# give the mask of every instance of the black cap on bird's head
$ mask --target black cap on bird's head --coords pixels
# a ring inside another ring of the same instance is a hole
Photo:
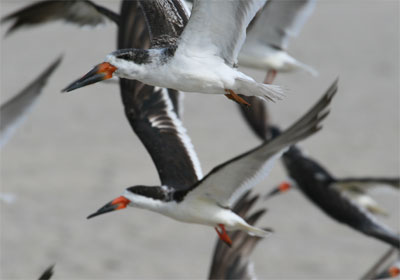
[[[73,82],[64,89],[63,88],[62,92],[69,92],[78,88],[82,87],[102,81],[108,79],[112,78],[113,74],[117,69],[118,68],[108,62],[104,62],[100,64],[99,64],[81,78]]]

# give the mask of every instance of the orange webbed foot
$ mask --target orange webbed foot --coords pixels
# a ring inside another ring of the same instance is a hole
[[[217,227],[215,227],[215,229],[220,239],[226,244],[230,247],[232,247],[232,241],[227,233],[223,224],[221,224],[217,225],[221,228],[221,232],[219,231]]]
[[[234,91],[229,89],[225,89],[225,92],[227,92],[227,94],[225,94],[226,97],[242,105],[246,105],[244,106],[249,107],[252,105],[249,103],[241,97],[234,92]]]

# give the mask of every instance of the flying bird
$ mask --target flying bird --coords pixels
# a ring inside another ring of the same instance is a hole
[[[380,279],[394,278],[400,275],[400,254],[397,248],[392,247],[387,250],[383,256],[381,256],[377,262],[360,278],[361,280]]]
[[[297,36],[306,21],[313,11],[315,6],[316,0],[301,0],[291,1],[269,0],[253,21],[248,27],[246,40],[239,54],[239,65],[262,70],[267,70],[267,74],[263,83],[272,83],[278,71],[279,72],[288,72],[296,70],[304,70],[315,76],[317,73],[314,69],[307,65],[298,61],[287,53],[287,49],[290,37]]]
[[[47,82],[49,78],[60,63],[63,57],[59,57],[49,66],[31,83],[27,86],[22,91],[6,102],[0,106],[0,147],[2,147],[6,144],[13,134],[17,127],[21,124],[40,96],[43,88]]]
[[[287,0],[283,1],[279,0],[269,0],[257,14],[247,28],[247,37],[238,57],[239,65],[251,68],[268,71],[264,79],[264,83],[271,84],[274,80],[278,72],[290,72],[301,69],[306,71],[314,75],[318,74],[315,70],[292,57],[287,51],[289,39],[298,35],[304,24],[313,11],[315,6],[315,0]],[[269,138],[267,121],[269,117],[267,113],[267,104],[258,98],[247,96],[241,96],[253,109],[249,110],[243,106],[239,108],[245,120],[255,133],[263,140],[267,140]]]
[[[221,240],[217,240],[209,273],[209,279],[256,279],[252,262],[251,262],[250,257],[255,247],[262,238],[257,236],[251,236],[242,231],[236,231],[229,234],[232,241],[232,247],[230,248],[226,246]],[[248,191],[238,200],[232,210],[235,213],[244,219],[250,224],[253,225],[266,213],[266,209],[261,209],[250,215],[248,213],[257,201],[259,199],[259,195],[250,195],[250,191]],[[270,231],[270,229],[264,229]]]
[[[334,182],[331,183],[330,187],[337,189],[341,193],[353,202],[370,212],[370,213],[375,214],[386,216],[389,214],[380,207],[376,201],[367,194],[367,190],[373,187],[382,186],[387,186],[395,188],[398,188],[400,182],[400,178],[378,177],[342,178],[335,178],[331,175],[332,178],[334,178]],[[292,180],[287,180],[278,185],[277,187],[267,194],[266,198],[272,197],[277,194],[285,192],[298,185]]]
[[[242,218],[230,210],[238,198],[268,174],[275,161],[284,151],[287,147],[317,132],[321,127],[321,122],[329,113],[327,108],[331,101],[337,89],[336,81],[315,105],[301,118],[278,137],[217,166],[202,179],[195,184],[177,187],[164,184],[160,186],[134,186],[127,188],[123,194],[105,205],[96,212],[87,217],[91,218],[106,213],[125,208],[129,206],[147,209],[186,223],[195,223],[215,227],[219,236],[227,245],[233,244],[225,230],[241,230],[253,235],[264,237],[270,232],[250,225]],[[179,169],[178,173],[185,173],[185,169]]]
[[[301,192],[312,202],[333,219],[369,236],[376,238],[397,248],[400,248],[400,235],[394,232],[386,226],[378,222],[374,216],[367,212],[367,210],[354,202],[335,187],[334,184],[340,184],[340,180],[335,179],[327,170],[314,160],[304,155],[298,147],[292,146],[288,151],[283,154],[282,159],[286,170],[293,181]],[[291,188],[287,182],[279,186],[278,190],[274,190],[268,195],[270,196],[274,193],[278,193],[283,189]],[[274,131],[273,135],[279,135],[279,130],[276,128],[270,128]]]
[[[79,26],[89,26],[94,27],[99,25],[105,23],[106,19],[113,21],[117,24],[119,23],[119,15],[110,10],[91,1],[87,0],[67,0],[59,1],[48,0],[36,2],[8,15],[2,18],[2,23],[13,21],[12,26],[7,31],[6,35],[8,35],[23,27],[38,25],[54,21],[63,20],[68,23],[75,24]]]
[[[215,94],[224,94],[229,98],[241,104],[248,105],[248,103],[237,94],[254,96],[273,101],[280,99],[282,94],[281,88],[277,86],[258,83],[235,68],[239,51],[246,37],[246,28],[257,11],[264,4],[265,0],[233,1],[220,1],[200,0],[194,2],[192,12],[188,23],[181,22],[184,29],[180,36],[166,36],[161,33],[152,33],[151,49],[137,49],[131,48],[117,50],[108,55],[105,60],[81,78],[67,86],[63,91],[69,91],[116,76],[122,78],[137,80],[149,85],[156,86],[189,92],[197,92]],[[141,6],[150,8],[162,4],[177,7],[178,0],[161,1],[155,0],[151,1],[141,1]],[[182,2],[179,7],[185,7]],[[151,31],[152,26],[148,26]]]

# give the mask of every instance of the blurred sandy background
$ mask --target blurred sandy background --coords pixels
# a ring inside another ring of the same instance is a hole
[[[64,60],[46,87],[43,96],[27,120],[1,152],[1,192],[14,193],[17,198],[14,204],[1,203],[1,279],[35,279],[49,264],[56,263],[54,279],[126,279],[131,278],[204,279],[207,275],[216,236],[214,229],[202,226],[183,224],[154,213],[133,208],[86,221],[86,216],[121,193],[126,187],[138,184],[159,184],[157,173],[147,153],[125,119],[117,85],[103,84],[87,87],[68,94],[61,94],[60,90],[104,58],[116,45],[116,27],[112,24],[93,30],[79,30],[74,26],[57,23],[21,31],[5,39],[4,35],[8,25],[1,25],[1,103],[14,95],[30,82],[60,54],[64,52]],[[295,57],[317,69],[321,76],[314,78],[304,73],[278,75],[276,82],[291,89],[284,101],[269,106],[273,121],[285,128],[307,110],[328,87],[336,77],[340,77],[340,89],[322,131],[302,144],[310,154],[324,164],[336,176],[399,175],[399,1],[318,1],[315,11],[298,38],[291,41],[290,51]],[[276,234],[259,244],[253,256],[256,273],[260,279],[354,279],[360,277],[387,248],[386,244],[360,234],[333,221],[311,204],[296,190],[259,205],[270,209],[259,225],[275,228]],[[218,164],[259,144],[242,119],[235,104],[224,97],[188,93],[185,97],[184,123],[199,155],[205,173]],[[395,230],[399,232],[399,193],[378,189],[372,194],[392,216],[381,219]],[[286,177],[279,162],[269,178],[256,188],[263,194]],[[28,1],[1,0],[1,16],[26,5]],[[119,1],[98,2],[119,12]],[[259,80],[263,80],[264,72],[248,72]]]

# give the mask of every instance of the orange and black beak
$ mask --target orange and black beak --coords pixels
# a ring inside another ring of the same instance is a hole
[[[81,78],[75,81],[68,86],[64,89],[63,88],[62,92],[69,92],[78,88],[88,85],[96,83],[100,81],[101,81],[112,78],[113,74],[117,69],[117,67],[116,67],[111,64],[107,62],[104,62],[96,66],[89,72]]]
[[[131,201],[122,196],[119,197],[108,203],[96,212],[88,216],[87,219],[103,214],[113,211],[123,209],[127,207],[127,206],[130,202]]]
[[[374,277],[373,279],[386,279],[395,278],[400,275],[400,268],[396,266],[392,266],[387,269],[383,271],[379,274]]]
[[[271,190],[272,191],[265,195],[265,199],[267,199],[278,194],[284,193],[285,192],[289,190],[292,186],[289,182],[284,181],[275,188]]]

